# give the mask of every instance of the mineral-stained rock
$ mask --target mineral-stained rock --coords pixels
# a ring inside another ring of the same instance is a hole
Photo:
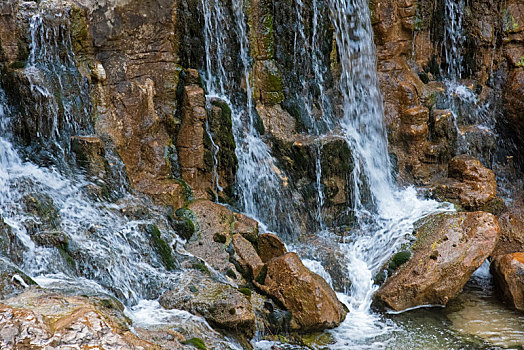
[[[216,326],[245,333],[250,336],[253,335],[255,323],[255,316],[252,305],[244,294],[231,286],[213,281],[208,277],[203,275],[198,278],[191,279],[191,283],[179,286],[163,294],[159,300],[160,304],[167,309],[180,309],[188,311],[194,314],[203,316],[207,321]]]
[[[455,157],[449,162],[448,169],[448,178],[435,186],[434,192],[437,197],[443,199],[453,202],[460,205],[467,210],[479,210],[485,207],[489,207],[489,204],[496,199],[497,184],[495,179],[495,175],[493,171],[482,166],[479,160],[469,155],[464,154]]]
[[[51,344],[55,348],[90,348],[146,350],[154,345],[141,340],[129,331],[127,327],[109,312],[104,312],[84,297],[68,297],[31,288],[19,296],[0,302],[0,348],[5,349],[40,349],[42,344]]]
[[[335,293],[323,278],[307,269],[303,264],[296,253],[288,253],[268,261],[265,279],[259,279],[258,287],[266,293],[279,301],[292,314],[291,329],[301,331],[312,331],[336,327],[346,318],[347,308],[337,298]]]
[[[196,198],[207,198],[207,191],[211,186],[211,178],[206,175],[204,136],[205,129],[204,125],[207,117],[206,104],[204,91],[198,84],[188,84],[183,87],[181,122],[176,141],[176,146],[183,180],[189,184],[195,193]],[[199,75],[193,70],[188,70],[188,75]]]
[[[279,257],[287,253],[287,249],[286,249],[284,244],[279,237],[274,234],[268,233],[264,233],[259,236],[258,241],[258,254],[264,263],[270,262],[269,261],[274,258]]]
[[[444,305],[459,293],[472,274],[485,260],[492,252],[498,240],[500,228],[496,219],[492,214],[481,212],[451,213],[439,214],[430,218],[416,231],[416,241],[414,245],[410,260],[402,265],[395,274],[388,278],[385,283],[378,291],[376,297],[395,310],[401,310],[419,305],[436,304]]]
[[[519,310],[524,311],[524,252],[516,252],[518,253],[509,254],[496,257],[492,262],[491,267],[495,280],[505,301],[512,305]]]

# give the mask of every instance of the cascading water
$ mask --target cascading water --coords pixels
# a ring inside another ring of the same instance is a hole
[[[282,216],[277,215],[287,213],[281,200],[282,183],[275,170],[275,162],[268,147],[264,142],[255,127],[256,123],[253,102],[253,89],[251,81],[251,58],[249,54],[249,43],[244,12],[244,1],[233,1],[232,8],[226,8],[225,3],[217,0],[202,1],[202,9],[204,17],[204,31],[206,58],[206,70],[205,74],[206,98],[219,98],[227,102],[232,111],[233,133],[236,144],[236,153],[238,161],[238,169],[236,177],[236,185],[240,198],[241,209],[247,214],[259,219],[273,228],[280,227],[293,227],[282,223]],[[237,44],[240,49],[240,60],[241,82],[235,80],[225,65],[233,63],[228,61],[227,36],[230,32],[228,25],[233,21]],[[236,98],[235,84],[244,84],[246,97],[240,101]],[[290,213],[285,221],[292,221]]]

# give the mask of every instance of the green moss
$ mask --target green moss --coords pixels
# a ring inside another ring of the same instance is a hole
[[[524,56],[521,56],[519,61],[518,61],[516,65],[518,67],[522,67],[520,68],[524,67]]]
[[[196,262],[192,264],[192,268],[200,271],[204,273],[209,275],[210,273],[209,269],[207,267],[204,263],[200,262]]]
[[[257,277],[256,275],[255,281],[260,284],[262,285],[266,282],[265,281],[267,274],[267,265],[264,265],[260,272],[259,273]]]
[[[12,63],[11,62],[10,68],[15,69],[22,69],[26,67],[27,63],[27,61],[16,61]]]
[[[249,298],[252,296],[252,291],[248,288],[239,288],[238,291],[245,295]]]
[[[79,53],[81,51],[85,51],[89,46],[89,35],[87,23],[86,18],[86,14],[80,9],[74,6],[71,10],[71,15],[70,19],[71,23],[71,37],[73,45],[73,49],[75,53]]]
[[[230,268],[226,271],[226,276],[227,276],[235,280],[237,279],[237,276],[235,272]]]
[[[178,184],[182,186],[183,190],[182,192],[182,196],[184,196],[184,202],[187,203],[188,203],[194,200],[194,197],[193,192],[191,188],[184,180],[178,178],[173,180]]]
[[[76,268],[76,263],[69,253],[68,249],[61,246],[57,246],[56,248],[58,249],[59,253],[68,265],[74,269]]]
[[[403,251],[396,253],[392,258],[389,264],[389,268],[393,270],[395,270],[402,265],[408,261],[411,257],[411,252],[407,251]]]
[[[152,245],[159,256],[160,256],[162,263],[167,270],[174,270],[176,267],[176,263],[172,255],[171,249],[169,245],[166,241],[161,238],[161,233],[156,225],[151,224],[147,226],[147,231],[151,236],[151,241]]]
[[[201,350],[207,350],[206,346],[203,340],[199,338],[191,338],[191,339],[183,341],[182,344],[185,345],[189,345]]]

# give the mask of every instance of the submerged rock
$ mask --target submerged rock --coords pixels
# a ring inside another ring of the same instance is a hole
[[[296,253],[287,253],[271,260],[267,264],[266,276],[256,284],[260,289],[280,302],[292,314],[291,325],[292,330],[305,332],[337,327],[345,318],[348,310],[337,298],[335,293],[324,279],[306,268]]]
[[[400,266],[394,275],[388,278],[382,287],[376,292],[376,297],[394,310],[402,310],[420,305],[437,304],[444,305],[458,294],[474,272],[492,252],[498,240],[500,228],[496,218],[491,214],[483,212],[474,212],[470,213],[447,213],[434,216],[425,222],[416,232],[416,239],[409,261]]]
[[[493,275],[502,295],[503,299],[520,311],[524,311],[524,252],[515,253],[499,256],[494,259],[491,266]]]

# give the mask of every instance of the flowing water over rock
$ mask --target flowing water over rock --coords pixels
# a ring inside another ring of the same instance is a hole
[[[384,118],[384,108],[377,75],[377,60],[368,2],[364,0],[297,1],[292,6],[296,16],[294,44],[294,70],[299,87],[294,94],[302,112],[298,116],[303,125],[299,138],[292,140],[293,145],[300,145],[300,140],[313,140],[314,205],[309,207],[290,185],[290,177],[271,149],[271,133],[263,130],[255,72],[260,68],[253,56],[253,27],[248,1],[201,0],[199,9],[202,15],[205,58],[202,74],[208,110],[216,99],[223,100],[231,110],[232,128],[238,162],[235,186],[238,207],[270,230],[287,239],[290,246],[305,254],[306,249],[297,237],[305,233],[299,221],[307,209],[312,211],[315,224],[307,227],[307,233],[333,243],[343,255],[342,264],[349,280],[337,295],[351,311],[342,325],[328,333],[330,349],[429,348],[470,349],[487,347],[485,340],[493,344],[514,345],[522,341],[521,320],[508,321],[506,311],[500,313],[502,340],[471,325],[485,316],[470,318],[471,310],[482,304],[487,314],[494,304],[485,305],[483,295],[454,310],[416,310],[408,314],[387,314],[371,311],[372,297],[377,288],[375,276],[393,254],[399,251],[413,231],[414,223],[430,214],[454,210],[450,205],[419,198],[416,188],[398,188],[392,175]],[[217,348],[241,348],[211,328],[204,319],[179,310],[164,310],[156,300],[167,289],[187,282],[177,260],[191,256],[179,246],[184,244],[169,224],[164,211],[145,198],[127,193],[125,179],[118,180],[120,192],[109,202],[101,184],[89,181],[86,175],[74,169],[70,148],[70,137],[92,135],[94,131],[90,121],[92,109],[87,82],[83,80],[75,63],[70,33],[69,13],[45,8],[30,18],[31,47],[26,66],[19,72],[29,81],[30,93],[24,98],[33,100],[37,116],[29,149],[11,132],[22,111],[8,103],[8,97],[0,88],[0,223],[5,222],[12,230],[5,254],[41,286],[74,294],[112,295],[127,306],[126,313],[137,327],[160,327],[175,323],[184,325],[186,333],[197,334]],[[463,0],[445,0],[445,52],[447,67],[448,91],[458,99],[448,99],[459,131],[459,111],[481,104],[473,91],[457,83],[461,77],[462,12],[465,5]],[[351,189],[345,210],[352,219],[352,225],[342,228],[330,226],[323,210],[329,194],[322,180],[327,171],[323,152],[333,137],[350,149],[347,161],[353,165],[343,176]],[[329,77],[323,41],[326,35],[325,21],[333,26],[339,77]],[[211,141],[215,200],[222,189],[217,168],[219,148],[207,120],[204,128]],[[488,114],[489,104],[485,104],[460,121],[486,129],[492,127]],[[336,283],[325,261],[304,259],[304,264],[334,287]],[[202,262],[200,267],[222,281],[230,281]],[[254,338],[255,347],[265,349],[274,344]],[[465,139],[458,152],[467,152],[471,143]],[[264,59],[266,69],[274,69],[272,59]],[[38,161],[43,159],[54,166],[40,168]]]

